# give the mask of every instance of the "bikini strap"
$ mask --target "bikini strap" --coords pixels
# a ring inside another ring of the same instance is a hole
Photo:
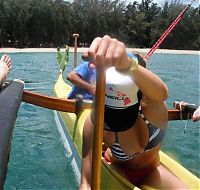
[[[115,143],[119,143],[118,137],[118,133],[116,131],[115,133]]]
[[[146,124],[147,125],[151,124],[150,123],[144,115],[142,111],[141,106],[139,106],[139,112],[142,119],[143,119]]]
[[[141,106],[140,104],[139,106],[139,113],[141,114],[142,113]]]

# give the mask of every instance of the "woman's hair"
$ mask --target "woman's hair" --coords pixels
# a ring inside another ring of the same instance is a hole
[[[139,66],[140,64],[142,67],[146,68],[146,60],[145,59],[142,55],[135,51],[132,51],[133,55],[134,53],[138,59]]]

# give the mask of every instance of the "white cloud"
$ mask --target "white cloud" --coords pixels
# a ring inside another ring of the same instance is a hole
[[[170,4],[172,1],[176,1],[174,0],[153,0],[153,2],[158,4],[159,6],[163,6],[166,1],[168,1]],[[191,3],[191,0],[176,0],[183,4],[186,4]],[[195,0],[192,5],[194,7],[198,7],[199,5],[199,0]],[[134,0],[130,0],[124,0],[128,3],[126,4],[133,2]],[[141,0],[136,0],[135,1],[136,1],[140,3],[143,1]]]

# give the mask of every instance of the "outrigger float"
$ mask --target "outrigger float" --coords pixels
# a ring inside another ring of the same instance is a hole
[[[9,160],[10,149],[11,145],[12,135],[14,126],[17,116],[18,110],[20,106],[23,91],[24,87],[24,82],[20,80],[15,80],[13,81],[7,82],[2,86],[0,88],[0,189],[3,189],[3,185],[6,177],[7,168],[7,164]]]

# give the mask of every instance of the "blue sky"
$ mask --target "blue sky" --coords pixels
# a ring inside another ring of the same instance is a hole
[[[153,0],[154,3],[158,3],[159,6],[165,5],[164,4],[166,0]],[[179,3],[187,4],[191,2],[191,0],[178,0],[181,2]],[[199,4],[199,0],[195,0],[192,5],[195,7],[197,7]],[[130,2],[134,1],[132,0],[125,0],[127,3]],[[173,1],[176,1],[174,0],[167,0],[169,3]],[[139,3],[143,0],[135,0],[138,1]]]
[[[163,6],[166,0],[157,0],[153,0],[154,3],[158,3],[159,6]],[[195,0],[192,5],[194,7],[198,7],[199,5],[199,0]],[[181,2],[179,3],[187,4],[191,2],[191,0],[178,0]],[[127,3],[135,1],[133,0],[125,0]],[[170,4],[171,1],[176,1],[174,0],[167,0]],[[135,0],[138,1],[140,4],[142,0]],[[65,0],[68,1],[72,2],[74,0]]]

